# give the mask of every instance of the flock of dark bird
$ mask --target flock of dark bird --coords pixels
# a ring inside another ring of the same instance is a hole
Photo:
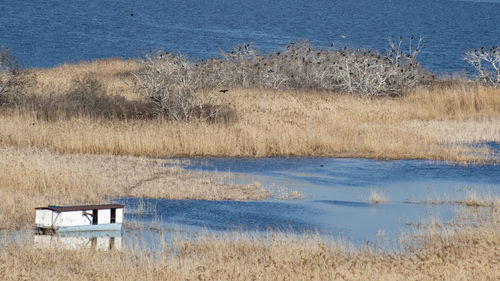
[[[218,58],[203,59],[198,61],[189,61],[185,56],[162,52],[157,54],[154,58],[164,60],[168,63],[179,67],[177,75],[197,77],[197,84],[203,84],[205,88],[220,88],[218,92],[224,94],[228,92],[228,87],[257,87],[283,89],[312,89],[342,91],[354,91],[351,84],[346,87],[346,83],[354,83],[358,85],[365,85],[367,79],[372,79],[378,88],[383,84],[392,88],[396,84],[404,84],[407,79],[412,86],[416,79],[423,79],[425,74],[420,68],[416,59],[411,52],[400,49],[401,43],[386,54],[381,54],[377,51],[372,50],[352,49],[345,47],[341,49],[334,49],[332,44],[327,49],[317,47],[306,41],[301,41],[288,44],[282,51],[270,53],[260,53],[249,44],[244,45],[234,48],[231,52],[224,53]],[[368,86],[362,86],[362,91],[366,91]],[[379,92],[385,91],[377,88]],[[389,90],[393,92],[398,90]]]

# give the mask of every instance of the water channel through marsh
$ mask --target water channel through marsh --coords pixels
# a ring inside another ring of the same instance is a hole
[[[125,204],[128,211],[125,217],[126,223],[123,232],[123,245],[145,244],[149,248],[177,237],[184,238],[204,232],[223,234],[234,231],[256,235],[265,234],[274,231],[300,233],[315,233],[361,245],[369,241],[380,243],[384,241],[391,247],[398,235],[407,231],[416,224],[431,220],[447,221],[452,218],[459,205],[455,202],[479,195],[498,196],[500,189],[500,165],[464,165],[432,161],[412,160],[386,161],[362,159],[314,158],[303,157],[299,158],[206,158],[192,159],[182,167],[191,170],[229,173],[225,181],[238,184],[258,183],[271,191],[295,190],[301,193],[302,198],[291,200],[280,200],[275,197],[264,201],[219,201],[173,200],[124,198],[114,200]],[[372,198],[374,192],[382,196],[382,202],[376,203]]]

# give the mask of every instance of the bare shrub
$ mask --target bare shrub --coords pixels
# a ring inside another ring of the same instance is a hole
[[[9,50],[0,48],[0,106],[13,106],[17,105],[21,102],[23,93],[29,83],[35,80],[32,72],[21,68],[17,60],[13,58]]]
[[[230,110],[227,106],[223,106],[214,92],[205,97],[201,97],[198,93],[203,87],[206,80],[203,76],[207,73],[199,71],[198,65],[188,60],[183,55],[173,55],[168,53],[160,52],[153,55],[147,55],[140,61],[143,65],[142,70],[134,74],[134,86],[143,96],[153,104],[153,114],[163,117],[170,120],[181,121],[190,121],[194,119],[202,119],[212,121],[216,121],[220,113],[225,111],[227,117]]]
[[[491,86],[496,88],[500,87],[500,51],[498,46],[494,46],[487,50],[483,47],[476,49],[470,50],[465,53],[464,60],[470,64],[474,68],[477,73],[477,80],[484,85]]]
[[[112,114],[114,109],[111,99],[107,94],[107,90],[104,84],[92,74],[88,74],[81,77],[76,77],[72,79],[70,90],[57,101],[59,104],[60,108],[69,113],[86,115],[94,117],[97,115],[105,115]]]
[[[297,61],[305,63],[302,67],[305,71],[300,75],[294,75],[309,84],[308,88],[315,88],[324,90],[345,92],[362,96],[398,96],[416,87],[425,75],[418,65],[417,58],[420,51],[420,41],[413,50],[411,38],[408,52],[404,53],[401,47],[403,41],[402,36],[397,44],[390,41],[391,51],[384,56],[375,51],[351,49],[334,50],[333,47],[326,51],[320,50],[313,50],[310,46],[302,44],[300,48],[292,48],[292,56]],[[295,81],[297,87],[301,81]],[[314,55],[310,56],[312,51]]]
[[[222,53],[220,58],[191,62],[182,56],[175,56],[163,53],[153,56],[146,56],[142,61],[146,70],[135,74],[136,88],[147,97],[155,102],[159,111],[175,120],[188,119],[185,115],[190,115],[195,99],[193,93],[200,89],[235,88],[255,88],[289,90],[310,89],[324,91],[337,91],[366,97],[377,96],[399,96],[423,84],[429,75],[420,68],[417,58],[421,48],[421,39],[414,45],[412,37],[406,50],[402,49],[403,37],[396,43],[390,40],[391,51],[382,56],[377,51],[349,49],[335,50],[332,45],[329,49],[314,47],[310,42],[302,41],[289,44],[281,52],[262,54],[248,44],[237,47],[227,53]]]
[[[113,96],[108,94],[107,89],[103,82],[92,73],[87,74],[73,78],[69,89],[67,92],[60,94],[53,93],[46,96],[26,95],[22,101],[25,107],[35,112],[38,118],[46,120],[68,119],[77,116],[86,116],[92,118],[119,119],[138,119],[153,118],[153,116],[149,111],[150,105],[143,102],[134,101],[130,101],[120,96]]]

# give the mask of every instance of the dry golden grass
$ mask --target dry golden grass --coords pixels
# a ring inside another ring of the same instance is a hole
[[[123,96],[133,99],[138,97],[132,90],[130,86],[125,82],[132,72],[140,69],[140,64],[133,60],[124,60],[117,58],[106,59],[89,62],[81,62],[77,64],[66,64],[47,69],[35,69],[36,73],[37,83],[36,87],[32,91],[37,94],[45,95],[50,94],[60,94],[68,91],[71,86],[72,78],[81,77],[87,74],[95,74],[107,87],[110,94]]]
[[[495,206],[500,207],[500,197],[494,193],[490,192],[479,192],[475,190],[469,189],[462,195],[456,196],[453,199],[452,196],[446,195],[442,198],[440,197],[434,198],[430,198],[422,202],[412,202],[415,203],[421,203],[438,205],[441,204],[454,204],[466,206],[471,207],[491,207]]]
[[[0,116],[0,146],[32,147],[45,148],[62,153],[108,154],[162,157],[171,156],[304,156],[361,157],[391,159],[427,159],[476,162],[488,158],[490,151],[484,147],[470,147],[470,143],[484,141],[500,142],[500,90],[456,83],[458,85],[428,90],[421,90],[401,98],[367,99],[344,95],[309,92],[280,92],[265,90],[233,89],[219,98],[235,109],[239,119],[234,123],[220,124],[169,122],[161,120],[98,120],[76,116],[72,120],[52,121],[37,120],[34,113],[16,110],[5,110]],[[89,72],[96,73],[105,84],[110,94],[124,96],[130,99],[138,99],[137,95],[130,86],[130,72],[139,69],[138,62],[110,59],[95,62],[61,66],[37,71],[38,85],[33,91],[40,96],[67,90],[72,78]]]
[[[420,90],[403,98],[369,99],[325,93],[303,92],[281,92],[262,90],[231,90],[220,98],[234,108],[239,119],[234,123],[212,125],[201,122],[179,123],[156,120],[96,120],[77,116],[73,119],[53,122],[38,120],[32,112],[13,110],[4,111],[0,118],[0,146],[8,146],[45,148],[63,153],[116,154],[120,155],[163,156],[305,156],[359,157],[394,159],[428,159],[475,162],[485,160],[491,151],[483,147],[470,147],[470,143],[484,141],[500,142],[500,90],[456,83],[458,85],[428,90]],[[107,86],[109,93],[137,99],[137,95],[130,86],[130,72],[138,69],[139,65],[132,60],[109,59],[95,62],[61,66],[37,72],[38,86],[34,90],[39,96],[67,90],[73,77],[90,72],[96,73]]]
[[[456,199],[456,203],[472,207],[484,207],[496,205],[500,205],[500,197],[492,195],[493,194],[480,193],[476,191],[468,190],[466,193],[464,200]]]
[[[468,143],[480,141],[500,141],[500,118],[492,112],[489,118],[483,118],[483,112],[477,115],[471,114],[468,120],[443,115],[437,120],[418,111],[410,112],[414,105],[409,105],[403,100],[366,100],[353,97],[315,94],[280,93],[264,91],[234,90],[226,97],[239,114],[239,121],[230,124],[178,123],[155,120],[132,120],[128,121],[94,120],[82,117],[69,120],[50,122],[35,119],[34,115],[28,112],[11,112],[0,115],[0,146],[8,146],[45,148],[63,153],[80,153],[154,156],[271,156],[275,155],[296,156],[300,155],[397,159],[429,159],[459,161],[481,161],[488,157],[490,151],[481,147],[470,147]],[[486,93],[496,96],[500,94],[484,89],[478,89],[479,93]]]
[[[40,249],[25,241],[17,244],[9,241],[0,241],[0,275],[3,280],[221,280],[452,280],[498,280],[500,276],[500,263],[498,254],[500,250],[500,213],[498,208],[491,208],[481,214],[469,212],[454,225],[429,224],[402,238],[403,252],[383,252],[370,247],[354,249],[314,235],[280,234],[270,234],[266,237],[233,233],[223,236],[204,235],[196,239],[176,242],[173,247],[164,246],[157,252],[145,252],[138,249],[105,252],[89,249],[63,250],[52,248]],[[468,224],[462,224],[464,220],[469,220]]]
[[[101,155],[75,155],[69,154],[63,155],[47,151],[32,149],[2,148],[0,152],[0,196],[2,200],[0,207],[0,227],[9,229],[23,227],[32,225],[34,218],[33,208],[50,204],[61,205],[70,204],[101,203],[117,197],[128,197],[179,199],[222,200],[258,200],[267,198],[272,195],[262,187],[254,185],[241,186],[222,184],[223,175],[194,172],[188,172],[175,166],[163,167],[161,165],[172,161],[151,159],[140,157]]]

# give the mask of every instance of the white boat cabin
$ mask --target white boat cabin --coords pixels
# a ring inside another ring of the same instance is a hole
[[[35,226],[38,230],[44,232],[49,231],[90,231],[103,230],[107,231],[116,230],[121,230],[123,219],[123,213],[124,205],[118,204],[104,204],[102,205],[91,205],[69,206],[56,206],[40,207],[35,209],[36,214],[35,219]]]

